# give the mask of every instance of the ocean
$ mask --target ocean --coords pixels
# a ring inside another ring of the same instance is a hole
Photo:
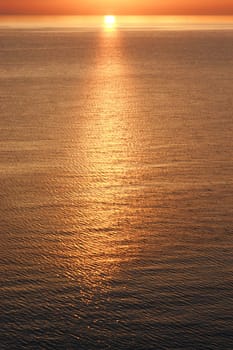
[[[35,349],[122,350],[233,350],[233,101],[232,97],[233,75],[233,30],[229,28],[186,28],[184,24],[181,28],[103,28],[1,27],[0,32],[0,299],[0,349],[5,350]]]

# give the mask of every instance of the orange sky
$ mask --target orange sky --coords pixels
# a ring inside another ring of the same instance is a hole
[[[117,14],[134,14],[138,15],[143,14],[149,14],[154,15],[158,14],[171,15],[185,14],[196,15],[202,14],[211,15],[233,15],[233,0],[0,0],[0,14],[83,14],[104,14],[108,13]]]

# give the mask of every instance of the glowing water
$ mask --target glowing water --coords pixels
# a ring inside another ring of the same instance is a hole
[[[106,32],[102,30],[91,31],[0,30],[0,116],[0,155],[1,163],[0,174],[1,190],[0,205],[1,261],[0,265],[1,333],[1,349],[186,349],[232,349],[233,312],[232,237],[233,154],[232,121],[232,31],[120,31]]]

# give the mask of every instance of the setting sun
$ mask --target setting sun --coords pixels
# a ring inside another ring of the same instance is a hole
[[[115,25],[116,21],[115,16],[111,15],[106,15],[104,18],[104,22],[107,27],[113,27]]]

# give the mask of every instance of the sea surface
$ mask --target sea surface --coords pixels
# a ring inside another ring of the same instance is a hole
[[[233,350],[233,101],[232,97],[233,77],[233,29],[187,29],[142,29],[92,28],[88,30],[56,28],[0,28],[0,346],[1,350],[39,349],[120,350]]]

